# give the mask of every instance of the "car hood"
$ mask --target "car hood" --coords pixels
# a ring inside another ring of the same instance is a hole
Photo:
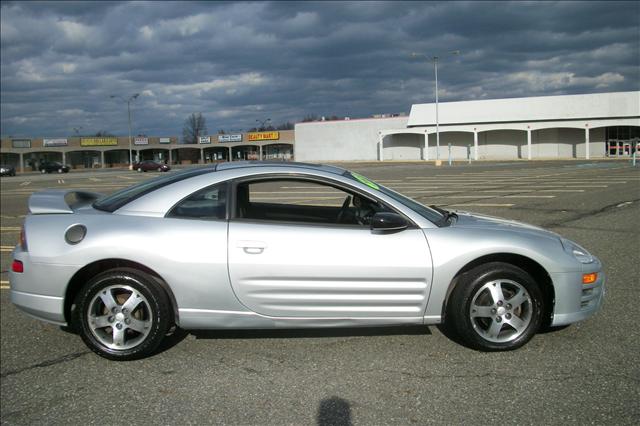
[[[533,225],[521,222],[490,216],[460,211],[456,211],[457,219],[452,226],[457,227],[491,229],[502,230],[543,236],[561,238],[558,234]]]

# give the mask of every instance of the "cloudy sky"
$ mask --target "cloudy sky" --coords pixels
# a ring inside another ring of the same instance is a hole
[[[408,113],[412,104],[434,101],[434,67],[428,60],[411,58],[413,52],[439,56],[440,101],[640,90],[640,2],[388,2],[176,2],[1,2],[1,130],[2,136],[62,137],[74,135],[73,127],[82,127],[81,133],[91,134],[102,130],[120,135],[127,134],[126,104],[109,96],[141,95],[132,105],[135,134],[160,135],[181,135],[185,117],[194,112],[203,112],[210,132],[252,128],[258,120],[271,118],[272,122],[299,121],[308,114],[365,117],[382,113]],[[460,49],[460,56],[446,55]]]

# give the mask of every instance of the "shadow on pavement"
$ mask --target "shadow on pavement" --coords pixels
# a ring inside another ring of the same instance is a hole
[[[323,399],[320,403],[317,416],[317,422],[318,426],[350,426],[353,424],[351,420],[351,410],[348,401],[334,396],[334,397]]]

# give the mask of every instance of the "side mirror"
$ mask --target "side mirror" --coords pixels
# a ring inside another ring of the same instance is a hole
[[[373,215],[371,222],[371,231],[375,234],[393,233],[401,231],[407,228],[409,224],[405,218],[398,214],[386,212],[380,212]]]

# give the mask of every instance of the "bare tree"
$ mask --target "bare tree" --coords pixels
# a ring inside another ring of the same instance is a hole
[[[188,116],[184,123],[183,130],[183,142],[186,144],[198,144],[200,136],[206,136],[207,132],[206,121],[204,117],[201,113],[193,113],[189,116]]]

